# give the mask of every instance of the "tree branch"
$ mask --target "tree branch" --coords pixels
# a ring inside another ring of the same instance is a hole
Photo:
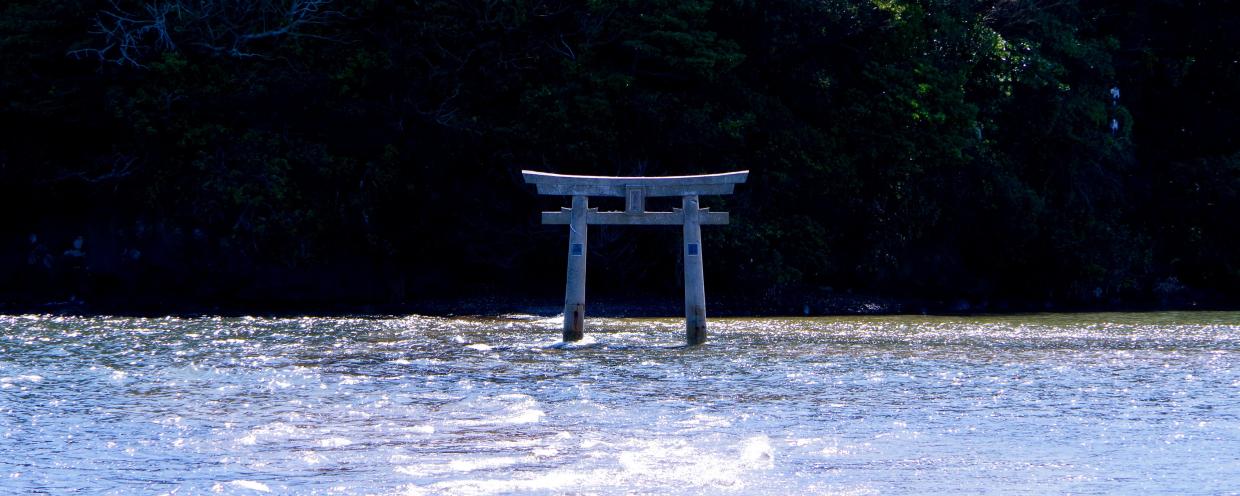
[[[159,54],[180,51],[183,47],[196,49],[210,56],[242,58],[266,56],[256,44],[284,39],[303,38],[336,41],[328,36],[311,32],[312,28],[329,24],[332,19],[343,16],[340,11],[327,9],[334,0],[157,0],[147,3],[130,0],[109,0],[110,7],[97,13],[94,32],[102,41],[101,46],[70,51],[68,55],[76,57],[95,57],[101,61],[144,68],[144,61]]]

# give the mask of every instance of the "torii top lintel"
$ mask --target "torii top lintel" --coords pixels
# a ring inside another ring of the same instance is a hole
[[[717,174],[685,176],[631,177],[564,175],[522,170],[525,182],[536,185],[539,194],[550,195],[575,196],[574,206],[580,210],[579,218],[586,224],[669,225],[684,225],[691,222],[697,225],[720,225],[729,224],[728,212],[711,212],[707,209],[698,207],[697,196],[731,194],[736,184],[743,183],[747,178],[748,170]],[[649,212],[645,210],[645,198],[653,196],[681,196],[686,206],[669,212]],[[626,207],[624,212],[599,212],[597,208],[588,208],[585,199],[589,196],[613,196],[626,198]],[[557,212],[542,212],[542,224],[573,224],[574,209],[563,208]],[[577,207],[579,199],[582,206]]]
[[[527,183],[536,185],[538,193],[544,195],[581,196],[601,196],[626,197],[632,189],[640,189],[645,197],[661,196],[720,195],[732,193],[735,185],[746,182],[748,171],[741,171],[715,174],[680,176],[647,177],[639,176],[630,177],[567,175],[523,170],[522,175]]]

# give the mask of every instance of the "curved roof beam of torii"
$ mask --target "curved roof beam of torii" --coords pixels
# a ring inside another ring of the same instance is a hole
[[[749,170],[715,174],[680,176],[646,177],[594,176],[556,174],[536,171],[523,170],[522,175],[527,183],[536,185],[539,194],[571,196],[577,195],[588,196],[608,196],[625,197],[627,191],[633,188],[641,188],[647,197],[660,196],[717,195],[731,194],[736,184],[745,183]]]

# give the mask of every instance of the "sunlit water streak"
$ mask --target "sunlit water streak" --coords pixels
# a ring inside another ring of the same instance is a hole
[[[950,492],[1001,494],[1114,493],[1236,494],[1240,480],[1240,312],[1015,316],[998,318],[896,317],[712,320],[708,346],[684,348],[681,320],[591,320],[587,342],[558,346],[559,319],[519,315],[496,318],[92,318],[33,316],[0,317],[0,493],[452,494],[577,493],[892,494]]]

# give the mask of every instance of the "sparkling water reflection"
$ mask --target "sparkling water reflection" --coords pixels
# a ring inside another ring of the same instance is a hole
[[[793,319],[714,319],[707,347],[681,348],[681,320],[591,320],[587,342],[558,346],[559,320],[517,314],[498,318],[163,318],[0,317],[0,492],[398,494],[613,493],[880,494],[951,492],[988,493],[1235,493],[1240,484],[1240,312],[1018,316],[997,318],[880,317]]]

